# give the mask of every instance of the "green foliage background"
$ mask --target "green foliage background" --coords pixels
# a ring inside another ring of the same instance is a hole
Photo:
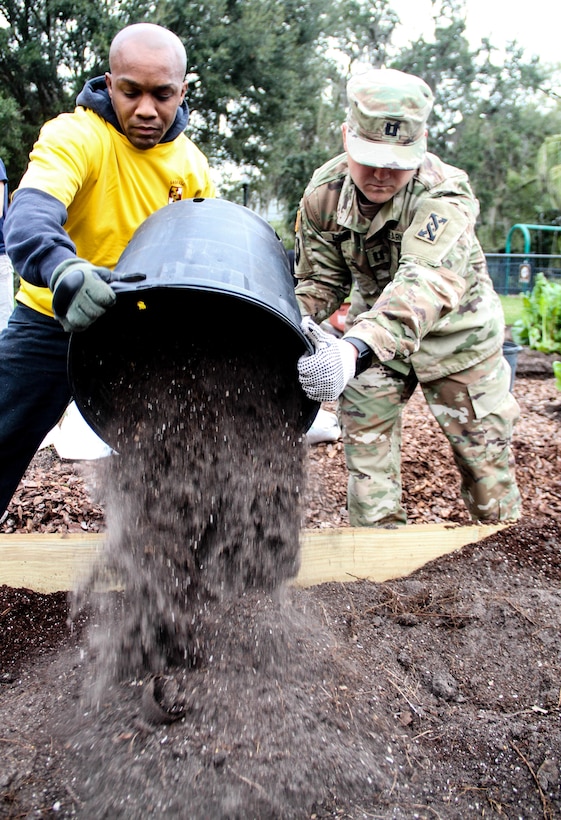
[[[435,91],[436,103],[429,125],[429,147],[447,161],[468,171],[482,208],[478,232],[486,252],[501,251],[509,228],[515,222],[560,224],[561,180],[558,170],[561,106],[552,89],[560,67],[543,66],[537,57],[527,57],[515,42],[501,56],[488,40],[473,48],[465,37],[464,0],[434,0],[434,37],[400,49],[393,44],[398,18],[387,0],[207,0],[203,3],[180,0],[0,0],[0,156],[5,160],[14,189],[26,165],[28,154],[44,120],[74,107],[74,98],[86,79],[105,72],[110,41],[119,28],[132,22],[149,21],[168,26],[180,36],[188,51],[190,123],[188,133],[207,154],[213,167],[219,170],[224,197],[242,201],[241,173],[249,180],[250,207],[264,209],[274,201],[278,219],[289,235],[298,201],[314,169],[341,149],[340,125],[345,115],[345,87],[348,76],[366,64],[399,68],[422,75]],[[549,252],[552,236],[538,240],[547,243],[535,251]]]

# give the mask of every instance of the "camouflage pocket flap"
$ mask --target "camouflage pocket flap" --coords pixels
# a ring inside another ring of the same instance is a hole
[[[497,410],[509,392],[510,384],[510,368],[504,357],[501,357],[497,366],[491,373],[485,375],[477,381],[472,384],[465,385],[471,400],[474,412],[476,418],[480,419]]]

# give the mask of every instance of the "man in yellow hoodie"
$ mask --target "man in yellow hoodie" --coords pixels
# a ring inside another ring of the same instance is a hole
[[[71,397],[66,368],[70,332],[84,330],[115,303],[115,295],[109,283],[111,271],[138,226],[153,212],[177,200],[216,195],[205,156],[184,134],[188,119],[185,48],[172,31],[143,22],[123,28],[114,38],[109,52],[109,72],[86,83],[73,113],[62,114],[44,125],[30,156],[29,165],[13,198],[4,227],[7,251],[21,280],[16,307],[0,339],[0,516],[4,512],[19,482],[45,435],[60,419]]]

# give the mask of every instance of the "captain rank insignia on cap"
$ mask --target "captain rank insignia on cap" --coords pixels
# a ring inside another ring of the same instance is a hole
[[[385,126],[385,130],[384,132],[386,136],[394,137],[398,137],[398,133],[401,126],[401,121],[387,121]]]
[[[416,237],[428,243],[433,244],[437,241],[442,234],[448,222],[448,219],[433,212],[430,216],[426,226],[417,232]]]

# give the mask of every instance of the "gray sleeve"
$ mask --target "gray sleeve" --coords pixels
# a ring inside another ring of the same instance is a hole
[[[59,263],[76,254],[76,247],[63,227],[67,218],[66,207],[58,200],[49,194],[34,188],[23,188],[15,192],[4,225],[4,234],[7,252],[17,273],[27,282],[38,287],[48,287],[52,273]]]

